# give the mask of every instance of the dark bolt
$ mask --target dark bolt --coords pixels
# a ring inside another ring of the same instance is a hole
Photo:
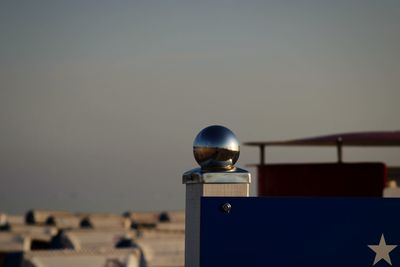
[[[222,205],[222,209],[225,213],[229,214],[227,213],[230,213],[232,207],[230,203],[226,203]]]

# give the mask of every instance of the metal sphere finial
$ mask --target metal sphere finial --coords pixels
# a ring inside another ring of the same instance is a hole
[[[199,132],[194,141],[193,148],[194,157],[203,170],[228,170],[233,169],[235,164],[239,157],[240,151],[239,142],[234,133],[229,129],[225,127],[217,125],[213,125],[205,128]]]

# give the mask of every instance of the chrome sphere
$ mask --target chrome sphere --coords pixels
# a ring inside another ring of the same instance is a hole
[[[233,169],[235,164],[239,157],[240,151],[239,142],[235,135],[232,131],[225,127],[217,125],[215,125],[204,128],[196,137],[193,144],[193,152],[196,160],[203,170],[219,170],[217,169],[226,170]]]

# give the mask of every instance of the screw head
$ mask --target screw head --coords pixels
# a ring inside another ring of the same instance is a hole
[[[224,213],[228,213],[226,214],[230,213],[230,212],[232,208],[231,204],[230,203],[226,203],[222,205],[222,211],[223,209]]]

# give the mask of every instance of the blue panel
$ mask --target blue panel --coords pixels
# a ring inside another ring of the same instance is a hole
[[[400,266],[400,199],[366,198],[277,198],[203,197],[201,203],[201,267],[292,267],[296,266],[319,267],[342,267],[346,266],[357,267],[374,266],[378,267],[389,266],[388,259],[395,266]],[[386,260],[378,255],[376,264],[374,265],[377,254],[367,245],[379,245],[383,233],[387,245],[398,245],[398,247],[381,246],[389,256]],[[230,203],[232,207],[230,213],[224,213],[220,207],[225,203]]]

